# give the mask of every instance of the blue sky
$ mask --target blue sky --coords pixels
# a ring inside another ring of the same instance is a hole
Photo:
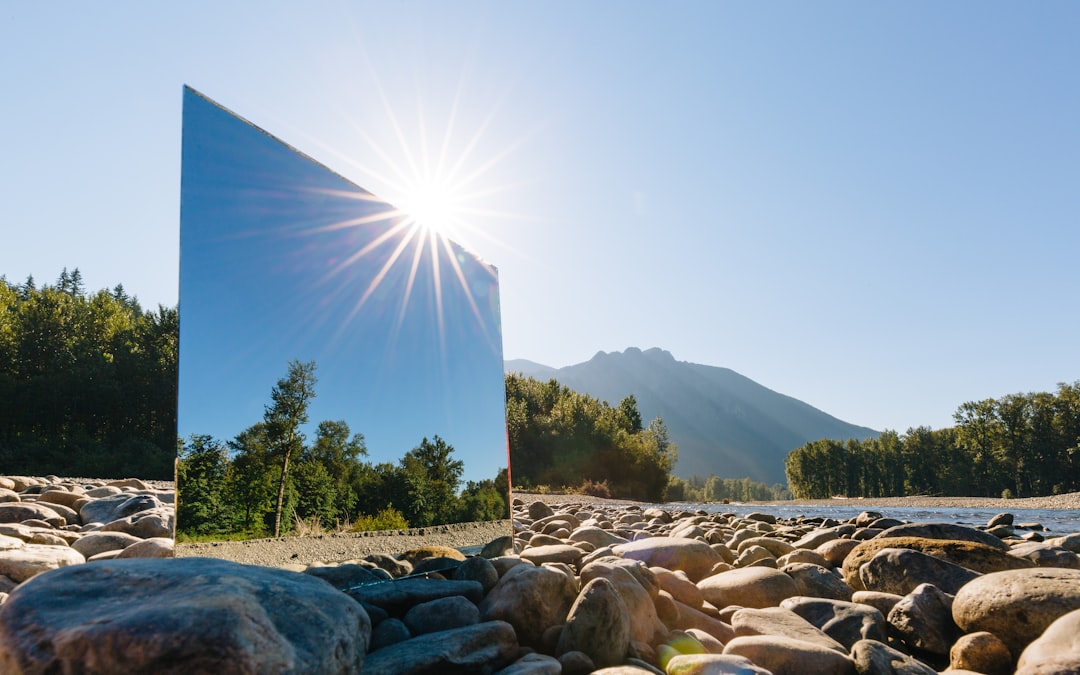
[[[504,355],[560,366],[586,360],[599,350],[662,346],[679,359],[727,367],[856,424],[902,430],[914,425],[947,426],[960,402],[1080,380],[1076,264],[1080,241],[1079,8],[1073,3],[678,3],[552,3],[507,6],[503,3],[192,3],[174,6],[140,4],[9,6],[0,10],[0,80],[5,148],[0,160],[0,274],[54,280],[63,267],[79,267],[91,289],[122,283],[148,305],[177,301],[181,87],[188,83],[375,193],[395,201],[412,157],[422,173],[424,150],[458,169],[463,226],[457,237],[500,269]]]

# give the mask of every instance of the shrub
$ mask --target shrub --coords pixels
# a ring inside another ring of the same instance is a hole
[[[364,514],[360,515],[352,526],[351,532],[370,531],[408,529],[410,525],[401,512],[389,505],[373,516]]]
[[[578,493],[594,497],[608,499],[612,497],[611,491],[606,479],[602,481],[598,482],[586,479],[577,490]]]

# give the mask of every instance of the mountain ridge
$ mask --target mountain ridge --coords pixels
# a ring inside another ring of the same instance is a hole
[[[622,352],[597,352],[590,360],[558,369],[521,358],[504,361],[505,370],[545,380],[553,378],[566,386],[614,404],[633,393],[644,421],[662,416],[680,453],[674,472],[681,477],[717,475],[728,478],[747,478],[768,483],[786,483],[783,461],[789,451],[815,439],[870,438],[881,432],[846,422],[795,398],[772,390],[731,369],[676,360],[670,352],[659,348],[642,349],[631,347]]]

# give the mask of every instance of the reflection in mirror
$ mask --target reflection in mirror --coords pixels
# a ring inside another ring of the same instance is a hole
[[[207,538],[257,538],[302,531],[395,529],[508,518],[504,387],[497,271],[467,250],[187,87],[184,94],[181,218],[178,505],[179,541]]]

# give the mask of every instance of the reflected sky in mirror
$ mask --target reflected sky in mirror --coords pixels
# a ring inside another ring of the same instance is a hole
[[[493,478],[506,464],[504,393],[497,271],[437,232],[421,227],[398,210],[192,90],[184,88],[181,229],[179,435],[207,434],[225,442],[262,419],[273,385],[286,374],[290,360],[316,361],[318,382],[305,429],[310,442],[321,420],[343,420],[365,437],[370,462],[395,462],[426,437],[441,436],[465,463],[463,481]]]

